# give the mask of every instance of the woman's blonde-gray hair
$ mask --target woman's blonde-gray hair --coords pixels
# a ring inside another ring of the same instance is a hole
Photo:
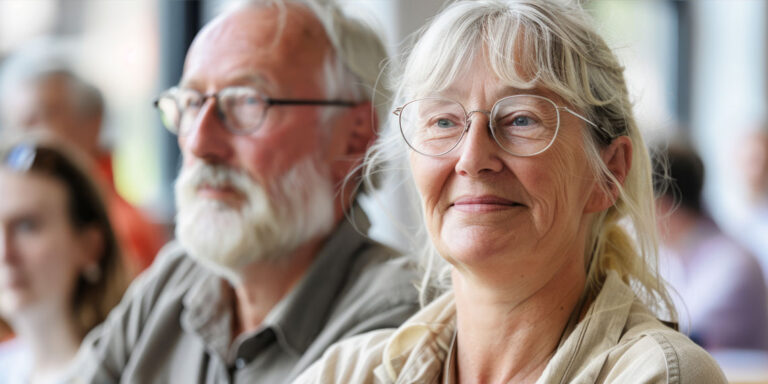
[[[591,226],[585,252],[588,292],[594,294],[600,289],[608,271],[613,270],[632,286],[643,301],[662,316],[674,319],[674,310],[656,269],[658,248],[653,203],[652,170],[648,152],[633,115],[622,67],[611,50],[595,30],[589,17],[579,4],[540,0],[505,1],[501,0],[479,0],[452,2],[415,36],[410,53],[405,56],[404,67],[393,81],[397,86],[394,102],[398,105],[427,93],[441,90],[453,83],[477,57],[485,57],[490,69],[505,85],[525,89],[542,87],[554,92],[567,102],[582,112],[600,128],[586,128],[584,138],[587,158],[606,191],[613,185],[620,191],[614,205],[595,217]],[[366,158],[365,176],[369,177],[385,164],[405,165],[407,147],[400,138],[397,122],[393,119]],[[622,187],[600,158],[600,150],[618,136],[628,136],[633,146],[631,168]],[[422,301],[447,288],[445,265],[430,244],[425,246],[425,277],[422,283]]]

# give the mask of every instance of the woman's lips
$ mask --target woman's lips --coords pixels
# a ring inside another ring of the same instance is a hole
[[[483,195],[485,196],[470,196],[462,197],[454,201],[451,205],[454,209],[465,212],[490,212],[508,209],[524,205],[514,201],[495,196]]]

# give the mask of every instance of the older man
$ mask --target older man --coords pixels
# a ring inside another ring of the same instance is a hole
[[[321,355],[328,346],[339,339],[375,329],[396,326],[417,309],[414,275],[405,259],[362,235],[368,223],[351,198],[354,183],[345,182],[371,142],[376,118],[370,94],[385,52],[378,37],[361,23],[346,17],[334,6],[305,1],[253,3],[218,17],[199,33],[188,52],[180,85],[162,94],[157,103],[167,127],[177,134],[185,160],[175,188],[178,202],[177,243],[166,248],[146,275],[133,285],[125,299],[100,330],[91,333],[81,353],[76,376],[91,382],[213,382],[284,383],[291,379]]]

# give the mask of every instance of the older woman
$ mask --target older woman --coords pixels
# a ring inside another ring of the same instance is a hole
[[[675,319],[668,296],[653,267],[657,250],[649,156],[633,116],[621,66],[579,7],[552,1],[480,1],[460,1],[450,5],[424,30],[407,59],[398,87],[395,132],[384,138],[369,159],[375,163],[394,151],[406,152],[421,201],[426,228],[435,250],[447,263],[452,287],[440,286],[441,279],[428,276],[423,292],[446,291],[397,330],[379,331],[349,340],[329,349],[324,358],[303,375],[297,382],[381,383],[604,383],[694,383],[725,382],[718,367],[700,347],[656,318]],[[438,262],[429,260],[426,271],[440,271]]]
[[[0,149],[0,258],[0,319],[8,322],[16,335],[16,339],[0,344],[0,383],[34,383],[57,382],[75,356],[82,339],[89,330],[102,321],[121,297],[125,283],[118,247],[103,203],[96,188],[83,169],[68,153],[44,140],[27,139],[3,144]]]

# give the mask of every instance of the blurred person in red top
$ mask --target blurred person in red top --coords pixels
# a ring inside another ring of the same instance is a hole
[[[0,93],[0,115],[3,127],[15,127],[27,131],[43,130],[52,133],[74,145],[93,160],[94,176],[102,186],[107,202],[109,214],[125,256],[125,263],[132,275],[136,275],[152,263],[154,257],[166,240],[161,229],[120,196],[114,185],[111,153],[101,144],[103,119],[105,110],[104,100],[100,91],[77,74],[66,60],[49,42],[41,41],[36,43],[10,57],[3,66]]]

